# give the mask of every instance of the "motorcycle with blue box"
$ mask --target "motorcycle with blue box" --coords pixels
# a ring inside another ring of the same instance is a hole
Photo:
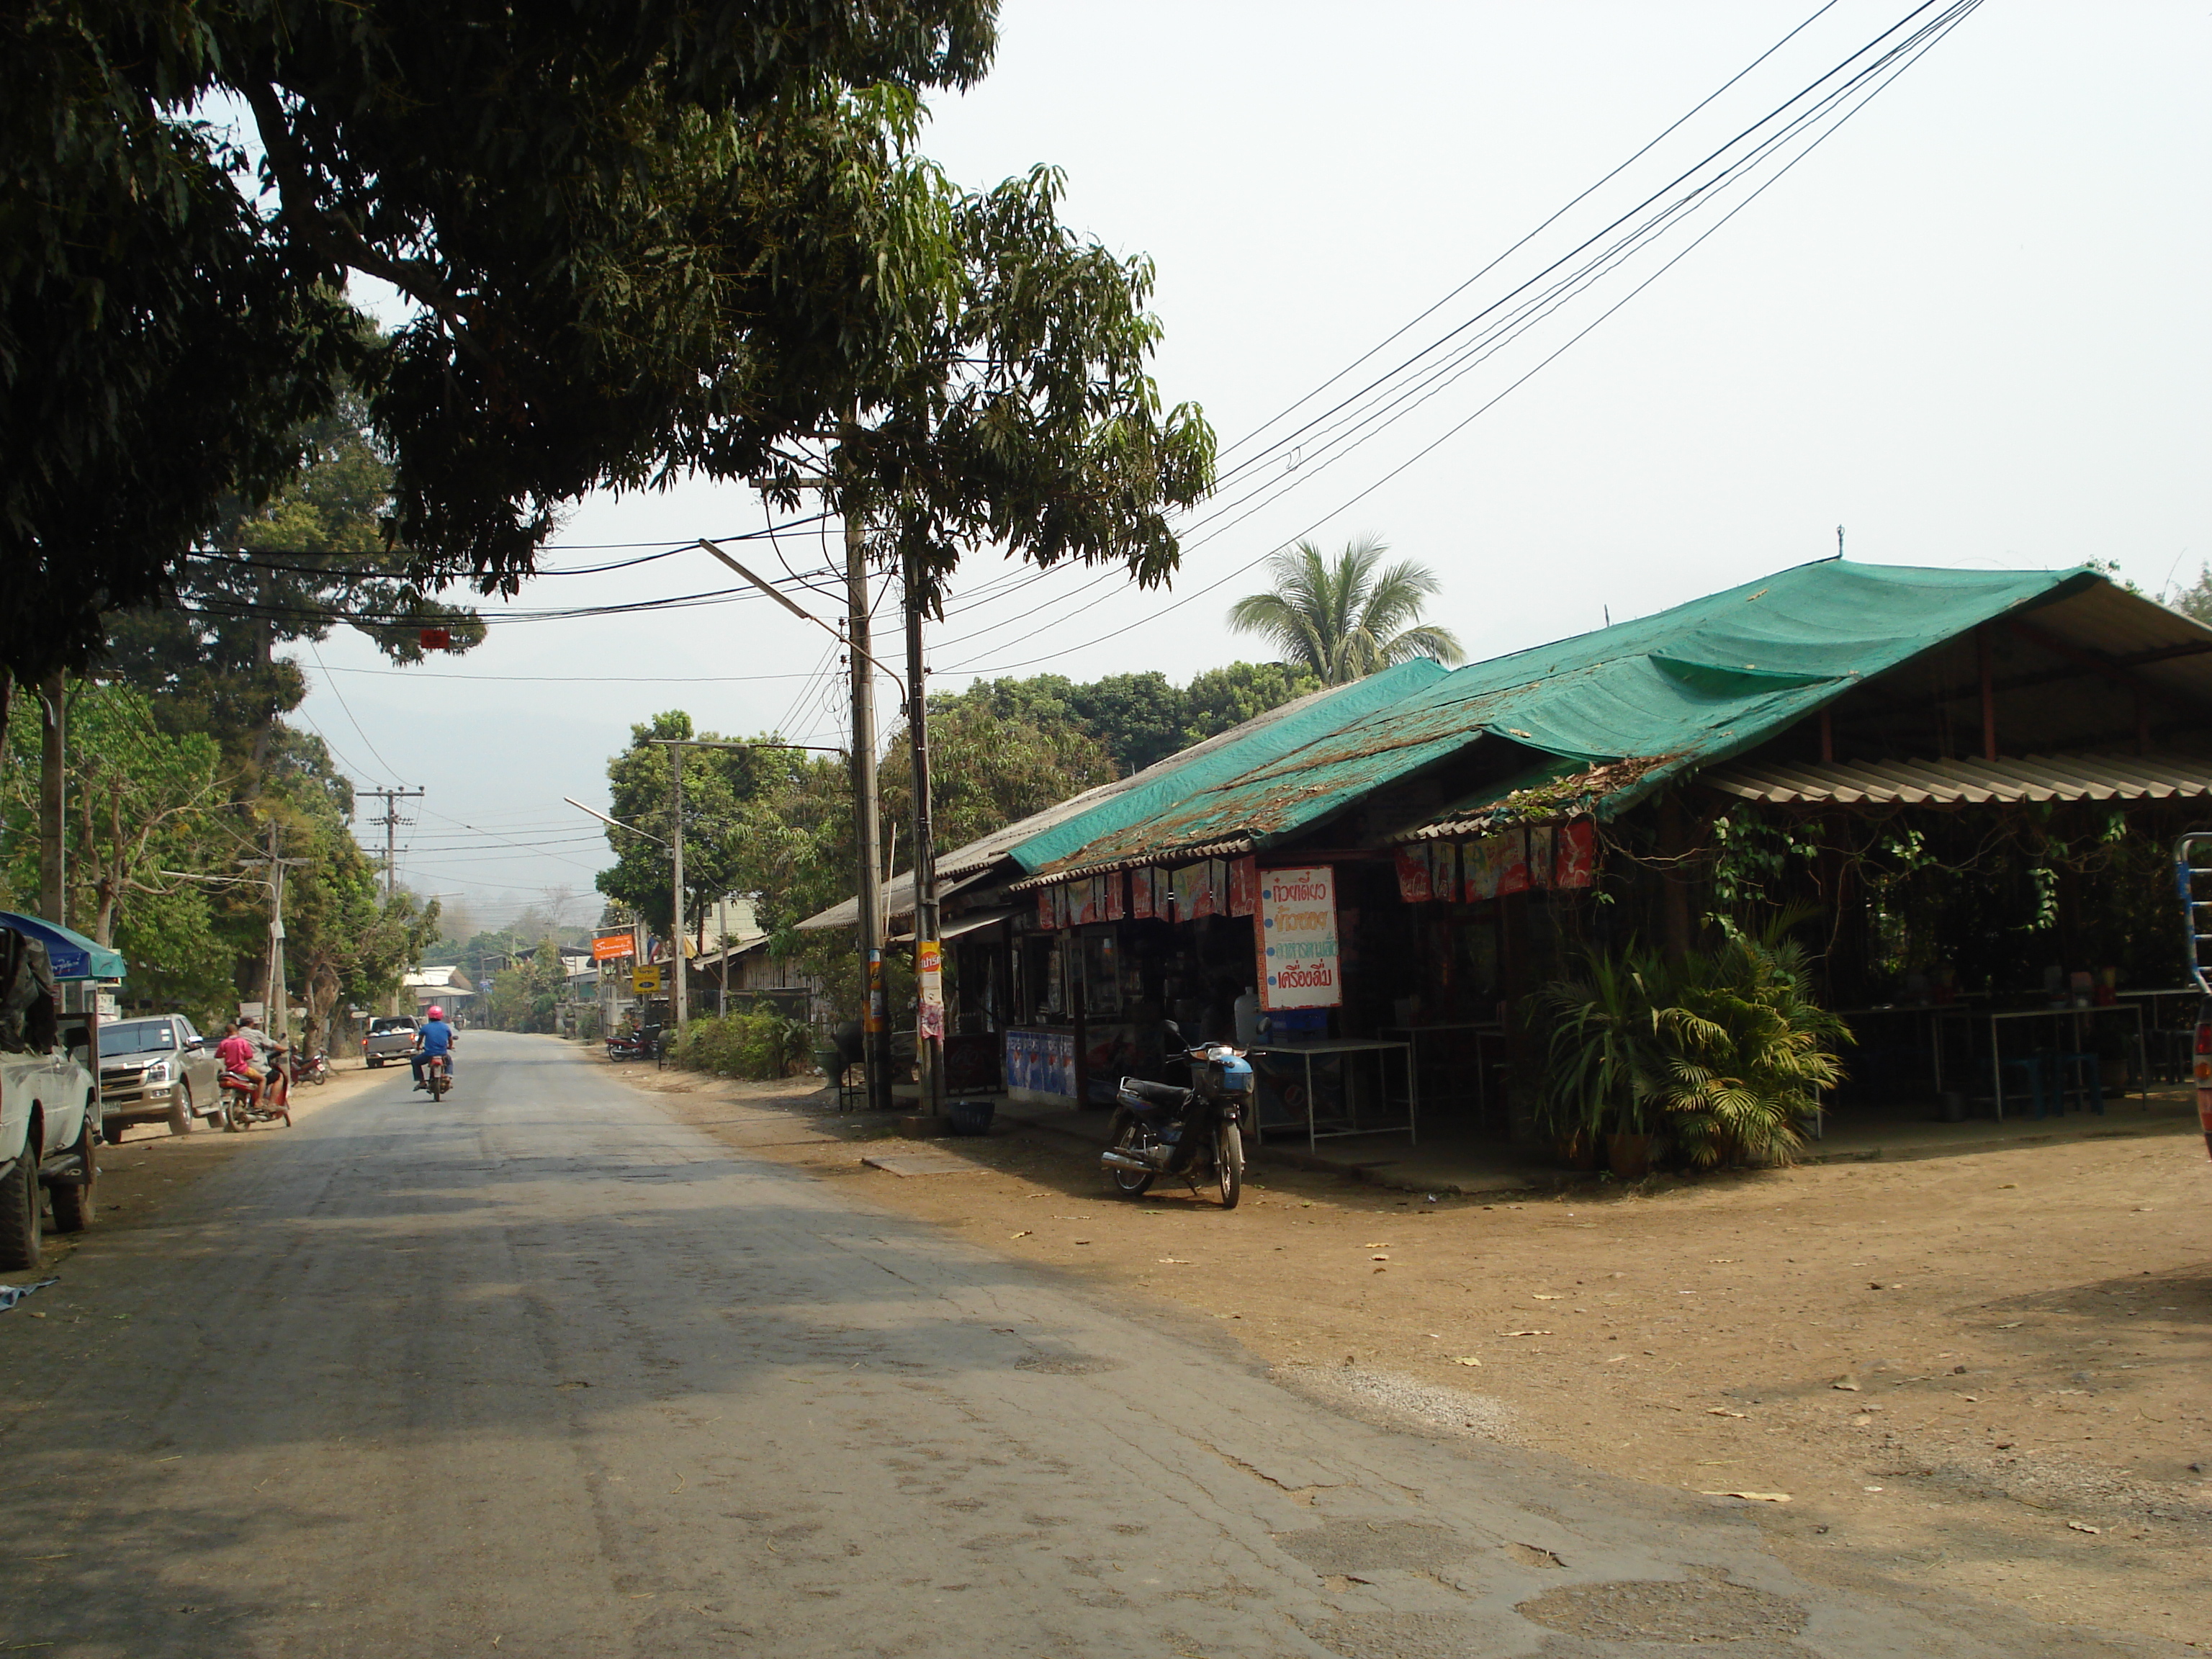
[[[1202,1180],[1216,1182],[1224,1208],[1234,1208],[1240,1200],[1244,1169],[1243,1135],[1254,1123],[1254,1073],[1243,1052],[1224,1042],[1184,1048],[1178,1027],[1168,1022],[1169,1053],[1188,1060],[1194,1082],[1188,1088],[1124,1077],[1120,1085],[1102,1164],[1111,1187],[1124,1197],[1139,1197],[1163,1175],[1182,1176],[1195,1192]]]

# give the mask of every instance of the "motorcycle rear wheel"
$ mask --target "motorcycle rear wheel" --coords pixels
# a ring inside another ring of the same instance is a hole
[[[1234,1209],[1240,1200],[1244,1171],[1244,1159],[1240,1127],[1235,1121],[1226,1121],[1217,1128],[1214,1158],[1222,1205],[1224,1209]]]
[[[1109,1125],[1109,1147],[1134,1156],[1141,1152],[1143,1131],[1133,1114],[1121,1109]],[[1120,1195],[1133,1199],[1143,1195],[1152,1183],[1155,1175],[1109,1167],[1106,1171],[1109,1183]]]

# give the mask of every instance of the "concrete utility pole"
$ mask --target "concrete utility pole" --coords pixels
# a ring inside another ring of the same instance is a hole
[[[912,869],[915,902],[915,931],[917,976],[917,1057],[921,1070],[923,1109],[933,1115],[943,1113],[944,1042],[946,1027],[935,878],[930,750],[927,734],[921,572],[911,555],[903,571],[914,823]],[[936,957],[936,971],[927,971],[926,958]]]
[[[897,685],[899,678],[872,655],[864,516],[848,507],[845,519],[848,616],[843,639],[851,668],[853,738],[850,762],[854,801],[860,949],[864,978],[863,1057],[870,1108],[888,1110],[892,1104],[890,1078],[890,1035],[883,976],[884,876],[878,857],[879,812],[872,674],[879,669]],[[702,538],[699,545],[795,616],[835,634],[836,630],[804,610],[786,594],[746,568],[714,542]],[[836,488],[834,478],[804,479],[805,487],[827,490]],[[902,687],[909,714],[917,699],[915,687]]]
[[[279,826],[272,820],[268,830],[268,851],[263,858],[240,860],[243,865],[266,864],[270,872],[265,881],[270,894],[268,942],[264,982],[264,1027],[272,1037],[283,1039],[289,1031],[289,1005],[284,956],[285,931],[283,920],[283,888],[286,869],[304,865],[309,860],[279,857]]]
[[[688,984],[684,949],[688,933],[684,913],[683,758],[685,750],[693,748],[732,750],[806,750],[816,746],[765,742],[690,738],[655,738],[649,741],[669,750],[672,777],[672,834],[665,844],[671,848],[672,865],[672,929],[675,956],[672,1000],[674,1023],[679,1030],[688,1020]],[[635,828],[594,812],[606,822],[625,829]]]
[[[863,972],[863,1045],[868,1104],[874,1110],[891,1109],[890,1031],[883,961],[885,923],[883,878],[878,854],[879,807],[865,522],[857,514],[848,512],[845,522],[848,610],[847,637],[851,657],[851,770],[854,799],[860,946]]]
[[[65,799],[66,685],[64,676],[58,672],[45,679],[39,690],[41,744],[38,828],[40,907],[46,919],[66,926]]]
[[[357,795],[383,800],[386,809],[381,817],[370,819],[370,823],[382,825],[386,831],[385,873],[385,896],[388,902],[394,895],[396,888],[396,829],[404,821],[397,810],[398,802],[409,799],[421,799],[427,792],[421,787],[410,790],[404,788],[387,789],[358,789]]]

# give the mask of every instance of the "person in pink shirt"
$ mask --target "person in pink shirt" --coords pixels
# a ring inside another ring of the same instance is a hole
[[[216,1054],[224,1071],[247,1078],[253,1085],[250,1104],[258,1106],[264,1073],[254,1065],[258,1054],[254,1044],[240,1035],[239,1022],[233,1021],[227,1024],[225,1037],[216,1046]]]

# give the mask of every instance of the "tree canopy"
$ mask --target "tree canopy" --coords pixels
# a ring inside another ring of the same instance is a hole
[[[1449,665],[1464,661],[1464,652],[1450,629],[1419,621],[1425,600],[1441,590],[1437,576],[1425,566],[1411,559],[1379,568],[1387,545],[1371,536],[1350,542],[1332,561],[1311,541],[1303,541],[1271,559],[1272,588],[1236,601],[1227,617],[1232,629],[1267,638],[1288,661],[1304,666],[1328,684],[1344,684],[1416,657],[1427,656]]]
[[[1205,487],[1212,438],[1193,410],[1163,415],[1142,367],[1158,329],[1143,310],[1151,271],[1062,231],[1048,172],[969,197],[913,153],[923,90],[973,82],[996,45],[994,0],[708,0],[690,5],[538,8],[470,0],[54,0],[0,21],[0,140],[15,162],[0,195],[0,665],[25,678],[88,656],[105,613],[158,597],[229,495],[258,503],[296,470],[301,425],[331,411],[341,385],[356,387],[393,476],[383,532],[420,575],[465,574],[486,592],[514,590],[565,502],[592,489],[657,487],[689,470],[791,481],[834,445],[853,483],[842,506],[886,509],[878,522],[936,573],[973,537],[994,536],[1030,557],[1126,560],[1143,581],[1164,579],[1176,555],[1162,511]],[[388,283],[416,311],[395,334],[374,336],[344,294],[354,275]]]

